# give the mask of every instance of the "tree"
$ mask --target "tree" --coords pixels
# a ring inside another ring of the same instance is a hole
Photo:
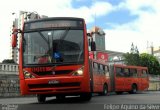
[[[150,74],[158,75],[159,74],[160,76],[160,65],[157,59],[155,59],[157,58],[149,54],[145,53],[139,54],[141,55],[131,53],[127,53],[125,54],[124,55],[124,60],[125,64],[129,65],[142,66],[148,67],[149,73]]]
[[[140,65],[140,59],[139,54],[135,53],[127,53],[123,55],[125,64],[130,65]]]
[[[130,65],[140,65],[140,61],[139,52],[137,46],[135,48],[133,43],[132,42],[131,46],[130,53],[127,53],[123,55],[125,64]]]
[[[160,65],[157,59],[155,59],[157,58],[152,55],[144,53],[143,53],[141,54],[140,55],[140,64],[141,66],[145,66],[148,67],[149,73],[151,74],[155,74],[156,75],[160,74]]]
[[[139,55],[139,52],[137,47],[138,46],[134,47],[134,44],[132,43],[130,51],[130,53],[127,53],[123,55],[125,64],[129,65],[142,66],[148,67],[149,73],[152,74],[158,75],[159,74],[160,76],[160,65],[157,59],[152,55],[145,53],[143,53]]]
[[[130,53],[134,53],[135,47],[134,49],[134,44],[132,42],[131,46]]]
[[[14,60],[12,59],[5,59],[1,62],[4,63],[8,63],[15,64]]]

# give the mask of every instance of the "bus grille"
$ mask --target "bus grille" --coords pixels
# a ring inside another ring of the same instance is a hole
[[[40,76],[49,75],[57,75],[68,74],[72,72],[72,70],[59,70],[55,71],[53,73],[53,71],[39,72],[33,72],[36,74]]]
[[[28,86],[30,89],[39,88],[52,88],[57,87],[55,88],[60,87],[73,87],[80,86],[80,82],[74,82],[70,83],[66,83],[52,84],[28,84]]]

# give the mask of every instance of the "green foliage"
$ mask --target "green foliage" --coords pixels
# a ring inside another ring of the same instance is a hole
[[[12,59],[5,59],[1,62],[4,63],[8,63],[15,64],[14,60]]]
[[[123,55],[125,64],[130,65],[143,66],[148,67],[149,73],[152,74],[158,75],[159,74],[160,76],[160,65],[157,59],[152,55],[145,53],[143,53],[139,55],[139,52],[137,46],[135,47],[133,43],[132,42],[131,47],[130,53],[127,53]]]
[[[125,64],[130,65],[140,65],[140,59],[139,54],[135,53],[127,53],[123,55],[123,56],[125,60],[124,59],[125,63]]]
[[[137,46],[135,47],[133,43],[131,45],[130,53],[127,53],[122,56],[125,58],[125,64],[130,65],[140,65],[140,61],[139,52]]]
[[[155,74],[156,75],[160,74],[160,65],[157,59],[155,59],[157,58],[149,54],[143,53],[140,55],[141,62],[140,60],[141,66],[145,66],[148,67],[149,73],[151,74]]]
[[[139,54],[141,55],[131,53],[127,53],[123,55],[124,57],[125,64],[130,65],[143,66],[148,67],[149,73],[152,74],[156,75],[160,74],[160,65],[157,59],[155,59],[157,58],[149,54],[145,53]]]

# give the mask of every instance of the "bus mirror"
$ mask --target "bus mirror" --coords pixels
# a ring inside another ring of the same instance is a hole
[[[91,51],[96,51],[96,43],[93,41],[91,41]]]
[[[17,45],[17,38],[18,30],[16,29],[14,29],[12,35],[12,46],[14,49]]]
[[[12,46],[14,49],[17,45],[17,35],[16,34],[12,34]]]

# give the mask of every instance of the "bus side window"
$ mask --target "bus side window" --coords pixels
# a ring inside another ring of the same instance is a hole
[[[130,69],[130,76],[133,77],[137,77],[137,70],[135,69]]]
[[[104,75],[104,71],[103,66],[104,65],[100,64],[100,74],[103,75]]]
[[[100,64],[97,63],[98,69],[97,74],[100,74],[101,72],[100,68]]]
[[[93,62],[93,69],[94,73],[96,73],[97,75],[98,71],[98,67],[97,63]]]
[[[109,70],[108,66],[104,66],[105,76],[109,76]]]
[[[142,77],[147,77],[147,71],[146,70],[142,70]]]
[[[124,75],[125,77],[129,77],[130,76],[129,71],[129,69],[128,68],[124,68]]]
[[[138,77],[142,77],[142,70],[140,69],[138,69]]]
[[[116,76],[119,77],[124,77],[123,69],[119,67],[116,67]]]

